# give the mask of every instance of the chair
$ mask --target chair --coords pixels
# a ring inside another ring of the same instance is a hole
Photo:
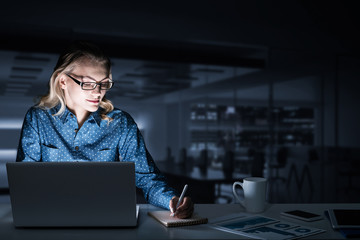
[[[223,200],[225,203],[229,203],[233,202],[233,196],[231,186],[227,186],[230,184],[223,184],[219,183],[216,187],[217,188],[216,190],[215,203],[223,203]],[[225,155],[223,161],[222,170],[224,174],[225,178],[230,179],[232,178],[234,167],[234,152],[230,150],[229,150],[225,152]],[[230,188],[228,189],[226,191],[226,188]]]
[[[280,177],[279,172],[280,169],[285,168],[287,164],[288,154],[288,148],[284,147],[282,147],[278,149],[276,157],[276,163],[274,164],[270,164],[270,166],[269,167],[271,171],[274,169],[275,169],[275,176],[270,179],[271,181],[275,181],[279,180],[283,182],[287,181],[286,180],[286,178],[282,177]]]
[[[226,151],[225,156],[223,162],[222,169],[224,174],[226,178],[231,178],[233,173],[234,165],[234,152],[232,151]]]
[[[198,164],[198,166],[202,175],[206,175],[207,174],[208,162],[208,151],[205,149],[203,149],[202,151],[201,149],[199,161]]]
[[[185,148],[181,148],[179,154],[179,166],[181,166],[185,172],[191,172],[193,168],[193,158],[188,156],[187,153],[187,149]]]
[[[186,148],[181,148],[179,152],[179,163],[180,165],[184,165],[185,166],[187,158],[187,152]]]
[[[172,156],[172,152],[170,147],[167,147],[166,150],[166,160],[167,162],[172,164],[174,161],[174,157]]]
[[[251,171],[250,169],[251,176],[256,177],[263,177],[264,173],[263,175],[265,160],[265,155],[263,151],[259,150],[249,149],[248,154],[250,160],[251,158]]]

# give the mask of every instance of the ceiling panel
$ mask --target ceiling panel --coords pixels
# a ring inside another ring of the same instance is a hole
[[[187,63],[181,62],[171,62],[129,59],[111,58],[112,64],[112,77],[115,83],[111,93],[112,96],[119,96],[131,99],[144,99],[185,89],[199,87],[203,85],[222,80],[262,69],[256,68],[202,64]],[[0,96],[18,96],[37,97],[46,94],[49,80],[58,57],[57,54],[30,52],[0,51],[0,81],[2,85],[0,92]]]

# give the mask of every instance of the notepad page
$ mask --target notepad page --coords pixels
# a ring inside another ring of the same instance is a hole
[[[164,225],[168,227],[178,226],[182,226],[198,224],[207,223],[207,218],[202,217],[196,214],[196,213],[190,218],[182,219],[175,217],[170,216],[171,213],[168,211],[152,211],[147,214],[153,217]]]

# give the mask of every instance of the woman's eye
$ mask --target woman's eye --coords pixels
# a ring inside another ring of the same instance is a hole
[[[83,83],[83,88],[87,88],[90,89],[94,88],[95,83]]]

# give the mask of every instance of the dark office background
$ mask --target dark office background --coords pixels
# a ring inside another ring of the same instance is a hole
[[[359,17],[354,3],[347,1],[130,1],[125,2],[103,1],[85,3],[61,1],[53,2],[18,1],[1,7],[0,28],[0,186],[2,194],[8,193],[5,166],[6,162],[14,161],[22,122],[26,110],[47,90],[47,84],[59,54],[72,40],[87,40],[99,44],[112,58],[114,87],[108,94],[115,106],[129,112],[135,119],[145,139],[148,148],[159,167],[180,191],[185,180],[192,184],[190,193],[195,202],[233,202],[231,182],[246,176],[263,176],[269,179],[268,198],[270,202],[360,202],[360,157],[359,64]]]

